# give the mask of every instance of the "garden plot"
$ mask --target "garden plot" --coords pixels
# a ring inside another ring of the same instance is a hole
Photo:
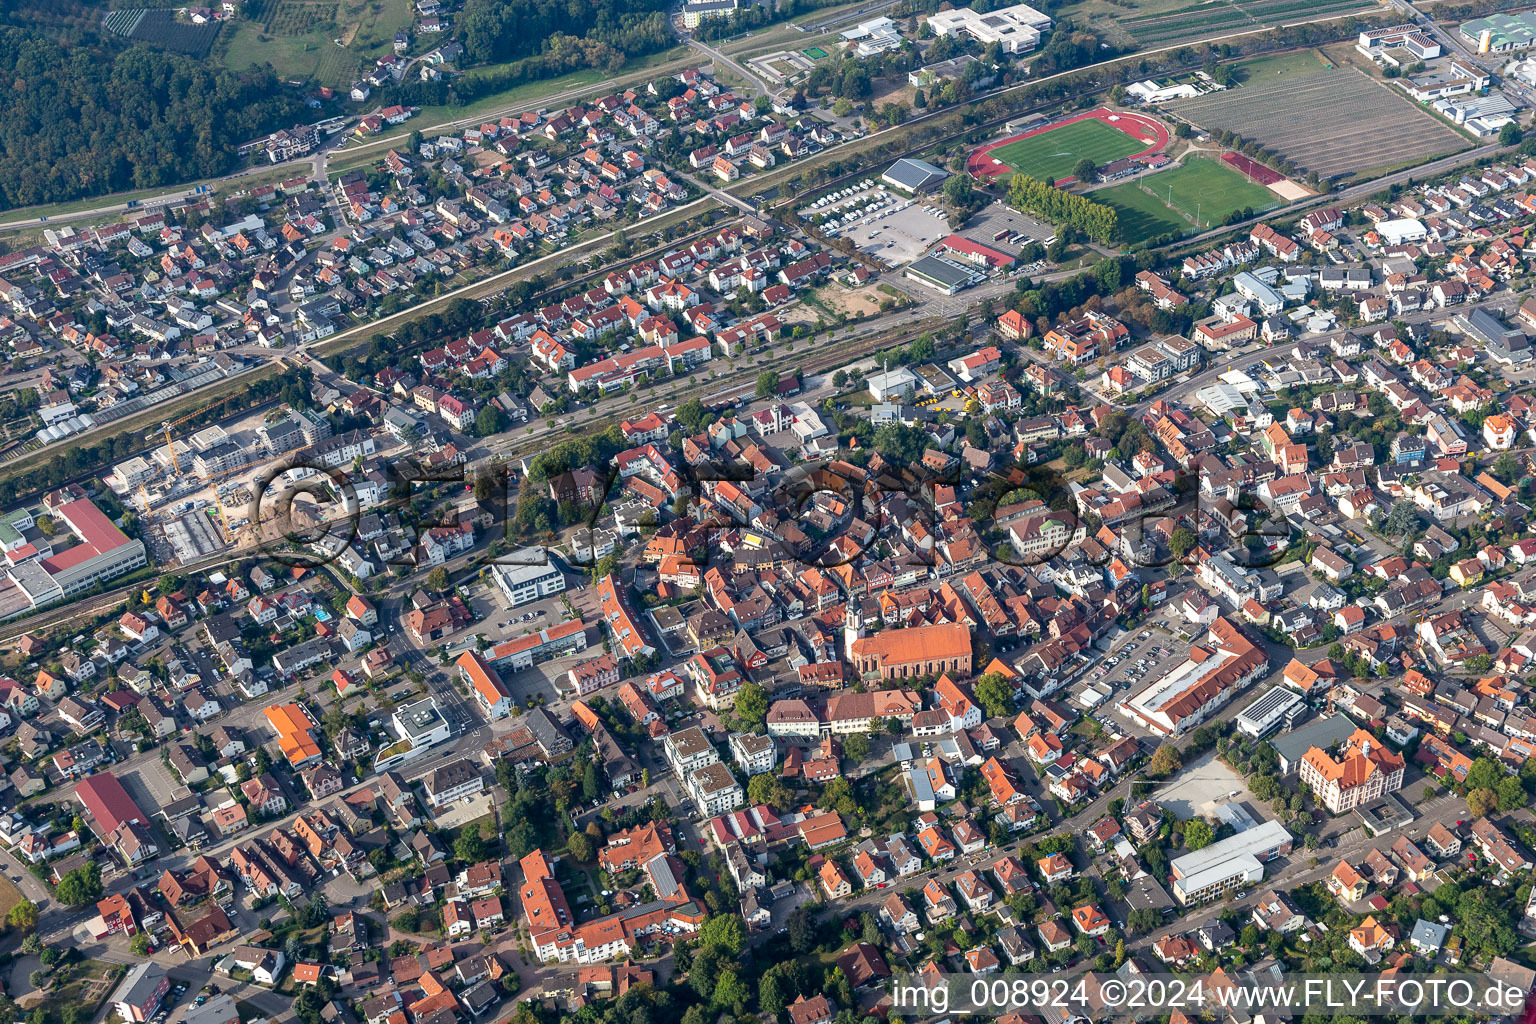
[[[1169,108],[1194,123],[1211,130],[1228,130],[1257,143],[1324,178],[1335,178],[1418,161],[1464,149],[1469,141],[1407,99],[1354,68],[1340,68],[1301,75],[1294,74],[1170,104]]]

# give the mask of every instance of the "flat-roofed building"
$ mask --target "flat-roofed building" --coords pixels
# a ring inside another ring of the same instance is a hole
[[[492,568],[492,576],[509,609],[547,597],[566,589],[565,577],[548,556],[544,548],[536,546],[521,549],[501,557]]]
[[[983,46],[996,42],[1006,54],[1028,53],[1038,47],[1042,33],[1054,24],[1051,18],[1026,4],[1018,4],[984,13],[965,8],[937,12],[929,16],[928,24],[936,36],[942,37],[962,33],[970,36]]]
[[[402,739],[408,739],[417,747],[431,746],[445,741],[451,737],[452,731],[451,726],[441,712],[435,698],[428,697],[403,706],[396,710],[391,720]]]
[[[1264,694],[1236,715],[1236,723],[1239,730],[1245,734],[1256,739],[1265,737],[1277,729],[1294,721],[1305,709],[1305,701],[1301,694],[1286,687],[1277,687]]]
[[[1267,821],[1201,849],[1174,859],[1171,863],[1173,894],[1180,903],[1187,905],[1218,898],[1225,892],[1254,883],[1264,877],[1263,863],[1290,852],[1293,840],[1291,835],[1279,822]]]

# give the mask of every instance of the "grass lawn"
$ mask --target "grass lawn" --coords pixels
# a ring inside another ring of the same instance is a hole
[[[1270,57],[1265,57],[1237,64],[1238,80],[1243,83],[1270,81],[1278,77],[1293,76],[1307,76],[1328,70],[1326,64],[1336,62],[1326,61],[1318,51],[1311,48],[1289,51]]]
[[[1249,208],[1259,211],[1276,205],[1278,200],[1274,193],[1218,160],[1201,156],[1188,156],[1182,165],[1144,180],[1147,185],[1191,219],[1197,219],[1203,227],[1218,224],[1233,211]]]
[[[1122,238],[1129,244],[1135,244],[1169,232],[1182,233],[1193,225],[1158,198],[1145,192],[1137,182],[1129,182],[1090,192],[1089,196],[1093,201],[1113,206],[1118,212]]]
[[[6,877],[0,874],[0,922],[4,921],[5,917],[13,907],[17,906],[23,899],[23,895],[15,885]]]
[[[1019,172],[1042,181],[1051,182],[1070,176],[1075,164],[1085,156],[1099,165],[1142,151],[1147,144],[1098,120],[1090,119],[1069,124],[992,150],[991,157]]]
[[[1132,244],[1172,231],[1183,232],[1195,226],[1206,227],[1220,224],[1231,212],[1251,207],[1256,211],[1271,208],[1279,203],[1274,194],[1215,159],[1192,154],[1178,167],[1137,180],[1097,190],[1089,194],[1094,201],[1114,206],[1119,210],[1123,239]]]

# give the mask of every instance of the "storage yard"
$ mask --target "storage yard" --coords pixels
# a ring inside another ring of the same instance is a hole
[[[1391,88],[1352,68],[1319,68],[1315,71],[1289,74],[1269,80],[1251,82],[1233,90],[1169,104],[1170,109],[1207,130],[1229,130],[1259,143],[1323,178],[1342,177],[1451,153],[1467,147],[1467,139]]]

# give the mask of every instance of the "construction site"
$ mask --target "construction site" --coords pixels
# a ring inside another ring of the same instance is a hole
[[[252,529],[252,510],[279,460],[306,452],[332,438],[328,421],[281,408],[255,412],[242,419],[184,434],[181,428],[206,410],[160,425],[164,441],[149,452],[117,464],[104,479],[118,497],[140,517],[142,533],[158,563],[186,564],[215,556],[227,549],[240,546]],[[284,475],[295,481],[308,473],[296,469]]]

